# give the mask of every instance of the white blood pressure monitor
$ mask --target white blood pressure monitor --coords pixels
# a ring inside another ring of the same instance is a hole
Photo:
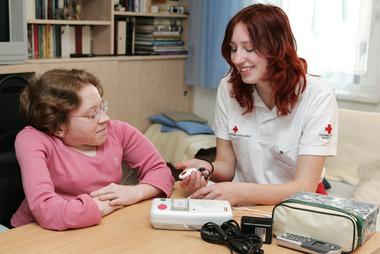
[[[229,201],[217,200],[189,199],[161,199],[157,198],[152,201],[150,216],[150,220],[154,228],[161,229],[184,230],[188,230],[183,224],[188,224],[194,227],[201,228],[206,222],[213,222],[221,226],[226,221],[233,219],[233,214]]]

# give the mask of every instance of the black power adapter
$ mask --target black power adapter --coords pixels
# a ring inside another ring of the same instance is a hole
[[[273,223],[272,219],[270,218],[253,217],[249,216],[242,216],[241,221],[241,231],[245,233],[252,233],[257,235],[261,237],[263,241],[264,244],[271,244],[272,239]]]

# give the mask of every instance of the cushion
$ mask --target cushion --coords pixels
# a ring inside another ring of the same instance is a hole
[[[379,190],[380,182],[380,160],[371,163],[364,166],[359,167],[359,171],[361,178],[360,182],[359,182],[350,198],[351,199],[364,202],[373,204],[380,205],[380,194]]]
[[[380,138],[380,113],[375,113],[351,110],[339,108],[339,121],[338,140],[337,157],[327,157],[325,162],[326,174],[325,176],[327,180],[343,181],[352,185],[356,186],[360,180],[359,167],[363,166],[380,158],[379,150]]]
[[[161,132],[168,132],[178,130],[182,130],[191,135],[196,134],[214,134],[214,132],[210,126],[206,123],[200,123],[196,122],[186,121],[175,122],[162,114],[159,114],[154,116],[150,116],[150,119],[157,123],[161,123],[162,125]]]
[[[168,112],[163,112],[162,114],[175,122],[184,121],[188,121],[202,123],[207,123],[207,120],[203,119],[198,116],[194,114],[189,112],[177,111],[166,111]]]
[[[170,126],[172,127],[176,127],[176,125],[174,121],[165,116],[161,114],[156,114],[158,115],[148,117],[155,122],[160,123],[164,125]]]
[[[201,123],[185,121],[181,121],[176,123],[179,128],[185,131],[189,134],[191,135],[194,134],[214,134],[214,132],[210,126],[206,123]]]

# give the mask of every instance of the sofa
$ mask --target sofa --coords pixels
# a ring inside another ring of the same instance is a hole
[[[343,109],[339,108],[339,124],[337,157],[328,157],[325,162],[326,174],[326,178],[332,187],[326,191],[332,196],[347,198],[364,202],[380,205],[380,113],[374,113]],[[380,215],[378,215],[376,230],[380,232]]]

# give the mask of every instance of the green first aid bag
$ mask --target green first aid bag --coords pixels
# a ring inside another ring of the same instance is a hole
[[[279,204],[275,206],[272,212],[273,226],[273,231],[274,237],[284,232],[296,234],[336,244],[341,246],[344,253],[351,252],[364,243],[376,230],[376,221],[380,206],[372,204],[310,192],[301,191],[286,199]]]

